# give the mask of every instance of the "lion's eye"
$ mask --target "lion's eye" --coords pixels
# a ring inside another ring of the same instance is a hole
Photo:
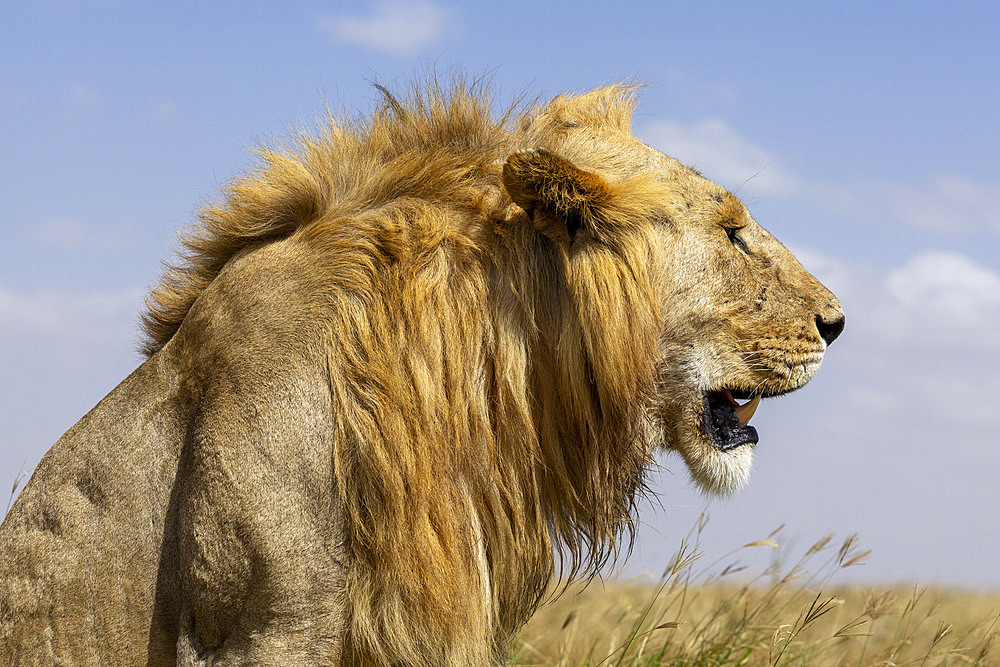
[[[748,247],[744,241],[738,234],[739,229],[737,228],[726,227],[725,229],[728,237],[732,244],[748,255],[750,251]]]

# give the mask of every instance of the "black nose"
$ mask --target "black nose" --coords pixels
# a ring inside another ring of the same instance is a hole
[[[816,323],[819,334],[828,346],[836,340],[843,331],[845,323],[845,319],[842,314],[836,320],[828,321],[824,320],[822,316],[816,315]]]

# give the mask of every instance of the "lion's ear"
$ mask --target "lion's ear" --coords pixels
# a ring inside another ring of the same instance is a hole
[[[503,182],[509,195],[515,203],[524,209],[543,232],[571,240],[583,229],[593,224],[601,209],[607,205],[612,196],[611,187],[599,176],[579,168],[567,160],[547,150],[539,149],[514,152],[507,160],[503,169]]]

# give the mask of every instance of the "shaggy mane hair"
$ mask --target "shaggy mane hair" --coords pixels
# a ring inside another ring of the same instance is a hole
[[[628,132],[634,87],[619,84],[581,96],[559,97],[546,105],[515,105],[494,118],[485,85],[457,83],[446,90],[432,82],[401,101],[387,92],[369,118],[330,122],[315,136],[300,136],[292,147],[259,151],[263,165],[228,185],[221,203],[207,206],[184,241],[185,253],[147,298],[145,353],[153,355],[170,340],[201,293],[240,251],[285,238],[326,259],[316,265],[316,308],[323,318],[331,395],[335,418],[335,485],[347,514],[349,658],[360,664],[486,664],[503,654],[505,643],[538,605],[559,559],[568,575],[591,574],[631,545],[633,513],[650,459],[646,409],[655,385],[660,309],[651,259],[656,254],[652,234],[641,221],[642,183],[612,181],[617,191],[636,191],[602,214],[615,242],[563,245],[511,202],[502,182],[503,164],[514,151],[544,147],[598,168],[606,157],[573,140],[572,129],[590,125],[612,132]]]

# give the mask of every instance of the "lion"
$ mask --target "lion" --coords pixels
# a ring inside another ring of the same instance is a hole
[[[262,150],[261,168],[236,179],[186,236],[184,256],[150,293],[145,321],[147,360],[63,436],[43,458],[0,529],[0,653],[13,665],[481,665],[502,663],[509,640],[538,606],[553,575],[590,576],[631,543],[638,499],[657,450],[679,451],[694,480],[709,493],[730,494],[747,480],[758,433],[748,420],[760,400],[797,390],[812,378],[845,321],[839,301],[753,219],[738,197],[630,134],[637,88],[623,83],[492,113],[487,85],[461,83],[420,87],[400,98],[389,93],[367,118],[330,122],[288,146]]]

